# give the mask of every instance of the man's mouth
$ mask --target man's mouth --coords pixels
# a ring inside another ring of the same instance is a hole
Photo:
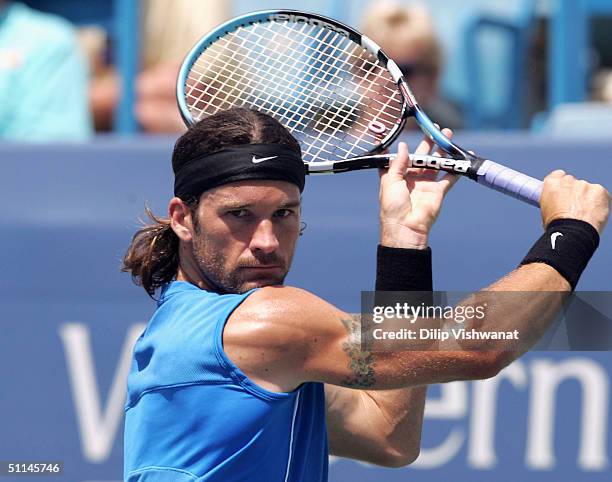
[[[259,266],[246,266],[241,269],[248,270],[263,270],[261,271],[270,270],[281,269],[281,266],[277,265],[263,265]]]

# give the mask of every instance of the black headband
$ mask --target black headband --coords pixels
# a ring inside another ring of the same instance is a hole
[[[300,155],[287,146],[276,144],[246,144],[224,149],[190,160],[175,173],[174,195],[184,200],[194,197],[198,197],[205,191],[218,186],[234,182],[246,180],[277,180],[286,181],[297,185],[301,193],[304,187],[306,170]]]

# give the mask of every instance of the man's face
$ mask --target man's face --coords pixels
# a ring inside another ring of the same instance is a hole
[[[202,275],[227,292],[242,293],[256,287],[282,284],[290,266],[300,231],[300,192],[296,185],[282,181],[243,181],[211,189],[202,195],[194,220],[194,236],[192,246],[192,255]]]

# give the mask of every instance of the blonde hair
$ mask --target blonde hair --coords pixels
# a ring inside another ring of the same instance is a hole
[[[415,63],[428,67],[437,76],[441,72],[442,58],[442,50],[436,34],[432,19],[426,7],[418,4],[404,5],[389,1],[373,0],[365,11],[362,24],[362,32],[377,43],[395,60],[401,61],[401,55],[416,55]]]
[[[231,4],[226,0],[144,0],[143,7],[143,46],[144,54],[143,65],[147,67],[163,62],[181,60],[199,39],[210,30],[231,17]]]

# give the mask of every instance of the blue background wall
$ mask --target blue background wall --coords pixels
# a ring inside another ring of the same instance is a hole
[[[65,476],[48,480],[85,481],[120,480],[122,467],[122,410],[125,372],[130,344],[152,311],[154,303],[117,268],[146,202],[163,215],[171,192],[170,139],[141,137],[129,141],[103,137],[88,145],[0,145],[0,235],[3,243],[0,258],[0,460],[57,460],[65,462]],[[421,463],[431,467],[388,470],[367,467],[350,461],[333,461],[330,481],[469,480],[610,481],[610,409],[609,390],[612,368],[611,353],[537,353],[524,357],[492,382],[458,383],[430,389]],[[304,218],[309,226],[301,239],[289,283],[309,289],[348,310],[358,311],[360,291],[373,287],[375,246],[377,239],[377,173],[361,172],[335,176],[310,178],[304,196]],[[514,268],[541,231],[538,210],[462,179],[451,193],[432,235],[436,290],[471,290],[484,286]],[[611,150],[612,141],[574,141],[516,135],[476,135],[458,134],[462,146],[476,147],[479,153],[541,177],[557,166],[612,188],[612,166],[603,154]],[[579,286],[580,290],[611,290],[612,259],[610,233],[606,234]],[[553,379],[557,369],[569,377],[555,390],[546,392],[546,381]],[[554,409],[550,427],[544,423]]]

